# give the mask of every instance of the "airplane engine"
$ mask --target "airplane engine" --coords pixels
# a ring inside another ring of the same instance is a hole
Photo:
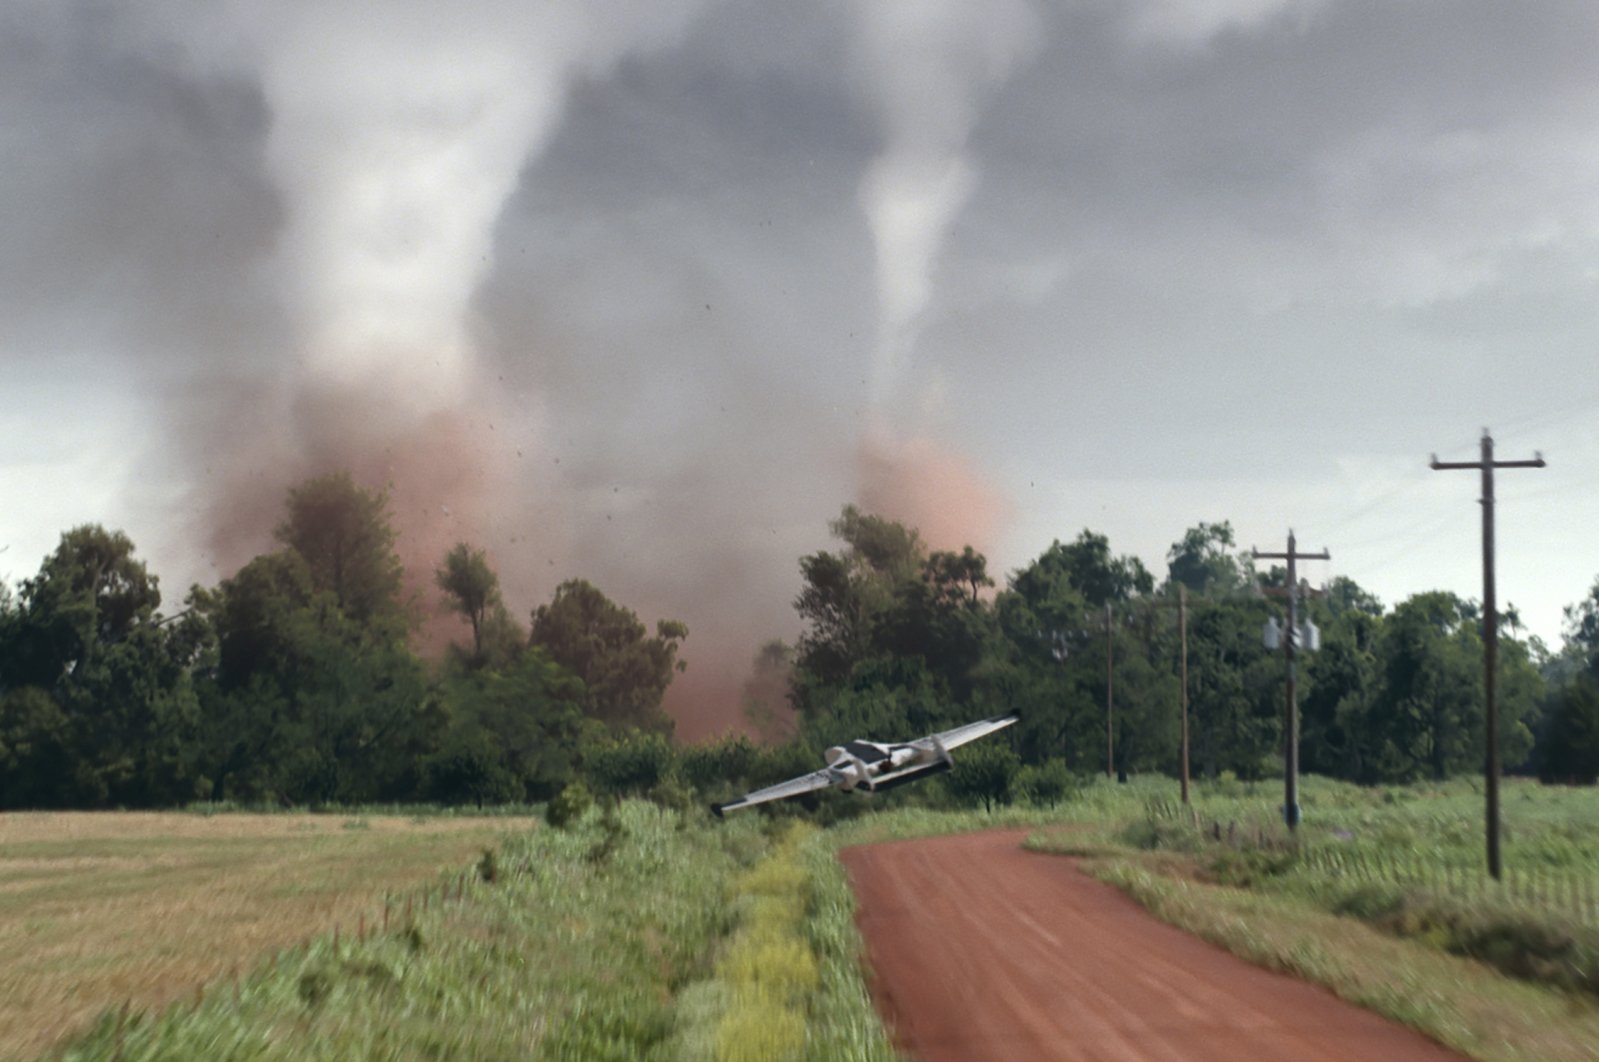
[[[896,769],[911,764],[918,759],[918,750],[909,746],[902,746],[892,750],[890,757],[891,769]]]
[[[840,787],[848,792],[864,784],[869,791],[874,787],[871,773],[866,763],[842,747],[832,747],[827,750],[826,758],[832,770],[840,776]]]

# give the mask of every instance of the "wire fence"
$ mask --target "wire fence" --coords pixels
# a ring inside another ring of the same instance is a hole
[[[1230,820],[1206,815],[1175,800],[1154,799],[1145,806],[1151,823],[1161,831],[1176,831],[1205,846],[1295,852],[1292,879],[1308,887],[1382,883],[1426,892],[1438,898],[1466,905],[1486,904],[1536,915],[1556,915],[1590,926],[1599,926],[1599,866],[1588,864],[1558,866],[1540,863],[1506,866],[1501,881],[1492,880],[1483,866],[1465,862],[1460,850],[1397,845],[1375,846],[1350,839],[1309,840],[1289,833],[1281,823],[1258,812],[1243,812]]]

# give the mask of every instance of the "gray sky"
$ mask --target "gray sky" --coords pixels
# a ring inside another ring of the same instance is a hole
[[[27,577],[67,526],[94,520],[127,530],[175,599],[190,581],[214,582],[267,542],[287,482],[342,464],[374,484],[390,478],[413,565],[431,564],[459,537],[490,546],[519,613],[581,574],[646,615],[687,619],[691,683],[679,702],[690,736],[719,723],[761,637],[793,634],[798,555],[826,544],[826,521],[857,499],[921,524],[938,546],[971,538],[1005,571],[1089,526],[1163,574],[1166,548],[1196,521],[1232,519],[1242,545],[1281,550],[1287,528],[1334,556],[1309,576],[1350,575],[1390,604],[1421,589],[1481,594],[1475,476],[1426,470],[1428,454],[1469,461],[1485,425],[1510,459],[1542,449],[1551,467],[1499,478],[1500,593],[1549,642],[1599,570],[1599,6],[1588,1],[1192,0],[683,2],[96,3],[7,0],[0,21],[0,576]]]

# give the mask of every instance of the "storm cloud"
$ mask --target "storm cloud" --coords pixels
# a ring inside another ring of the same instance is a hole
[[[793,634],[798,556],[826,544],[826,522],[851,500],[918,523],[936,545],[978,544],[1003,570],[1089,525],[1160,572],[1166,546],[1197,520],[1232,518],[1246,544],[1272,545],[1289,526],[1387,599],[1429,587],[1476,593],[1472,488],[1424,469],[1427,453],[1469,455],[1481,425],[1552,460],[1539,482],[1502,487],[1501,591],[1546,638],[1596,572],[1592,361],[1599,329],[1599,11],[1583,2],[1396,4],[1362,0],[1086,0],[1066,4],[645,2],[283,5],[18,1],[0,13],[0,213],[1,491],[15,500],[0,521],[1,571],[25,577],[66,525],[94,519],[126,528],[171,587],[218,578],[268,543],[287,484],[335,466],[392,489],[407,563],[423,574],[456,539],[487,545],[519,612],[581,575],[646,616],[686,620],[690,669],[673,702],[690,737],[733,723],[750,658],[765,638]]]

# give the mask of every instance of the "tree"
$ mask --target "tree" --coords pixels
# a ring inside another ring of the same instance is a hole
[[[795,605],[805,625],[796,647],[791,688],[805,738],[819,745],[864,734],[924,733],[968,713],[975,700],[985,648],[994,636],[994,613],[982,592],[992,585],[984,556],[972,549],[927,554],[915,529],[847,506],[830,527],[844,548],[816,553],[801,559],[803,587]]]
[[[0,691],[0,808],[70,806],[77,794],[73,779],[78,767],[77,758],[79,750],[74,746],[71,722],[46,690],[31,685]]]
[[[308,481],[289,490],[287,502],[288,515],[274,532],[280,543],[298,553],[306,561],[314,590],[331,593],[340,610],[357,625],[379,627],[397,635],[411,625],[402,593],[403,569],[395,548],[396,535],[389,521],[387,491],[369,491],[357,486],[347,472],[338,472]]]
[[[1377,597],[1364,589],[1354,580],[1346,576],[1337,576],[1327,584],[1324,602],[1327,613],[1334,620],[1352,613],[1374,618],[1383,616],[1383,606]]]
[[[1375,650],[1383,619],[1360,608],[1345,607],[1335,615],[1326,615],[1313,604],[1312,613],[1322,624],[1322,649],[1300,657],[1304,682],[1301,700],[1302,727],[1301,760],[1304,770],[1360,781],[1373,780],[1373,765],[1379,760],[1380,744],[1367,720],[1378,692],[1379,672]],[[1328,612],[1340,607],[1331,591],[1326,602]]]
[[[332,587],[319,588],[313,564],[296,548],[258,556],[214,591],[196,591],[190,598],[216,631],[215,666],[199,669],[201,714],[199,750],[213,799],[280,800],[294,803],[388,799],[415,796],[420,783],[418,761],[431,751],[443,723],[437,703],[428,696],[422,666],[406,645],[396,601],[387,618],[363,623],[346,613]]]
[[[745,719],[754,727],[759,739],[768,744],[776,744],[793,738],[797,730],[797,721],[790,696],[794,664],[792,649],[780,639],[766,642],[758,651],[752,665],[752,671],[741,692],[742,711]]]
[[[803,587],[794,605],[806,627],[796,646],[796,699],[801,711],[814,711],[820,706],[811,703],[810,690],[835,688],[846,683],[853,668],[874,652],[873,639],[882,616],[892,607],[897,593],[905,585],[918,580],[926,554],[917,532],[897,522],[863,512],[850,504],[828,528],[846,547],[838,552],[821,551],[800,559]]]
[[[1212,600],[1194,609],[1190,619],[1189,646],[1190,717],[1194,759],[1208,778],[1230,769],[1239,777],[1252,780],[1265,776],[1281,758],[1284,676],[1281,655],[1264,650],[1260,631],[1270,609],[1263,600],[1246,598]]]
[[[994,581],[987,573],[986,558],[968,545],[960,553],[948,552],[934,552],[923,565],[925,578],[941,599],[972,609],[981,608],[981,590],[995,586]]]
[[[677,659],[678,648],[687,635],[687,627],[678,621],[658,620],[655,637],[650,637],[634,612],[610,601],[598,588],[581,579],[561,583],[551,603],[537,607],[532,616],[531,644],[545,649],[553,660],[584,681],[586,713],[616,728],[635,727],[669,736],[673,723],[659,707],[674,674],[687,666]]]
[[[1019,770],[1012,787],[1035,807],[1046,807],[1053,808],[1077,789],[1078,783],[1062,759],[1052,758],[1041,764],[1024,766]]]
[[[1172,545],[1167,555],[1169,579],[1171,583],[1185,585],[1193,594],[1218,595],[1249,585],[1253,577],[1251,562],[1234,552],[1236,539],[1229,520],[1218,523],[1200,523],[1186,531],[1183,538]]]
[[[998,741],[973,745],[961,750],[958,759],[950,773],[945,776],[947,790],[960,802],[970,804],[981,802],[985,811],[991,811],[995,803],[1009,803],[1012,785],[1021,766],[1019,757],[1010,747]]]
[[[1582,657],[1591,673],[1599,678],[1599,577],[1594,583],[1584,598],[1564,609],[1565,628],[1563,633],[1567,647]]]
[[[514,625],[503,605],[496,575],[489,565],[484,551],[472,548],[464,542],[456,545],[447,555],[442,565],[435,573],[435,581],[446,596],[446,603],[469,622],[473,637],[472,650],[468,663],[475,667],[483,666],[497,649],[500,656],[510,649],[511,640],[505,634],[514,634]]]
[[[1445,778],[1455,773],[1479,770],[1484,758],[1483,650],[1479,606],[1447,592],[1420,593],[1399,604],[1384,620],[1375,647],[1378,666],[1378,686],[1362,727],[1378,746],[1376,760],[1366,766],[1371,780],[1407,781],[1422,777]],[[1505,764],[1521,764],[1528,758],[1541,684],[1524,643],[1501,636],[1499,662],[1500,753]]]
[[[1027,568],[1016,574],[1012,583],[1018,591],[1029,597],[1037,596],[1031,585],[1035,580],[1052,580],[1063,574],[1091,609],[1101,609],[1108,603],[1125,601],[1138,594],[1147,594],[1153,590],[1153,578],[1138,558],[1132,556],[1112,557],[1107,536],[1084,529],[1073,543],[1063,544],[1057,540]]]
[[[678,769],[683,781],[709,798],[726,800],[751,788],[749,779],[756,767],[759,755],[757,748],[743,735],[725,737],[713,742],[683,747],[678,754]]]
[[[453,675],[442,685],[449,722],[441,756],[429,769],[434,798],[448,802],[464,799],[486,801],[547,799],[560,791],[574,777],[576,749],[583,722],[584,692],[581,680],[557,663],[542,649],[531,649],[501,668],[483,667]]]
[[[1590,676],[1581,675],[1562,691],[1548,729],[1539,766],[1539,777],[1546,782],[1592,785],[1599,780],[1599,685]]]
[[[161,600],[157,581],[134,555],[133,543],[122,533],[89,524],[67,531],[36,577],[24,581],[19,600],[6,619],[3,676],[8,755],[30,780],[11,779],[10,798],[21,803],[61,806],[92,806],[108,802],[142,806],[177,802],[192,797],[194,780],[190,758],[197,708],[188,670],[204,639],[198,621],[170,622],[158,613]],[[45,770],[44,763],[71,768]]]
[[[590,746],[585,753],[585,773],[598,792],[612,796],[641,796],[653,789],[670,775],[673,767],[672,749],[661,734],[640,732],[635,730]]]

